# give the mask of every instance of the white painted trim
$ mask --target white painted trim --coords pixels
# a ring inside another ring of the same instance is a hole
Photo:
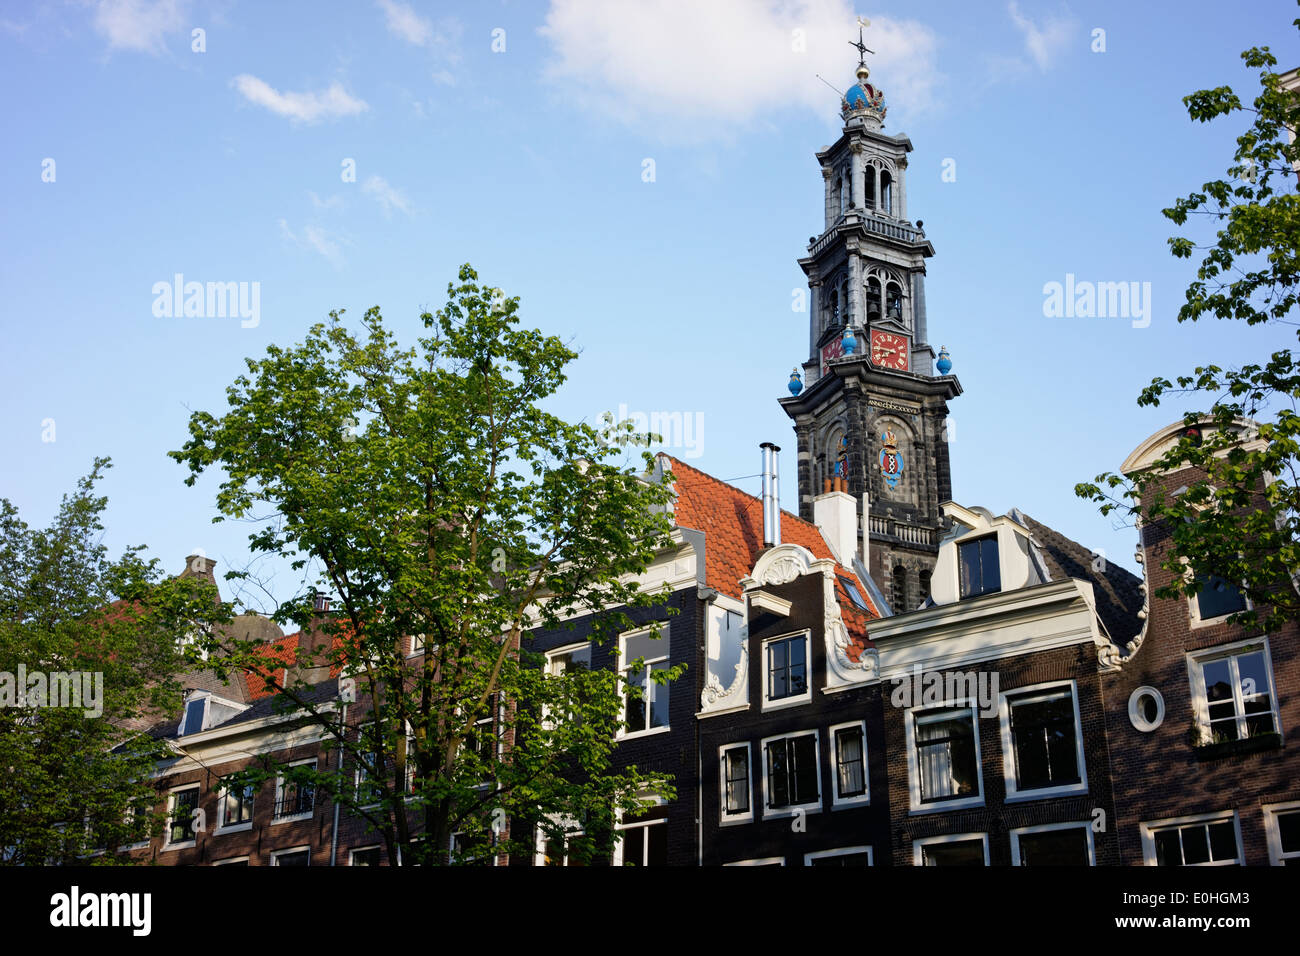
[[[785,866],[786,862],[784,857],[769,857],[765,858],[755,858],[731,862],[723,864],[723,866],[732,867],[777,865]]]
[[[1021,866],[1019,838],[1021,835],[1042,833],[1075,828],[1081,828],[1085,830],[1088,859],[1088,866],[1095,866],[1095,848],[1092,833],[1092,824],[1088,821],[1057,823],[1021,827],[1010,830],[1012,861],[1013,866]]]
[[[217,824],[215,832],[220,833],[231,833],[252,830],[256,802],[257,788],[253,786],[253,795],[252,799],[253,807],[248,820],[234,824],[226,824],[225,819],[225,812],[226,798],[229,788],[223,785],[217,788]]]
[[[967,698],[934,706],[917,705],[906,709],[904,713],[909,792],[909,815],[922,815],[984,805],[982,782],[983,773],[981,752],[978,701]],[[916,752],[915,720],[918,713],[924,714],[948,710],[959,711],[964,709],[969,713],[972,724],[975,747],[975,760],[977,771],[977,790],[976,795],[922,803],[919,771]]]
[[[648,829],[654,826],[661,825],[667,826],[667,818],[656,819],[617,824],[615,828],[616,832],[611,866],[620,867],[624,866],[624,843],[621,833],[628,830],[637,829]]]
[[[999,717],[1004,765],[1005,802],[1009,803],[1051,798],[1088,792],[1088,786],[1077,684],[1072,678],[1067,681],[1053,681],[1001,691],[999,695]],[[1043,788],[1020,790],[1017,785],[1015,760],[1010,713],[1013,698],[1059,696],[1059,691],[1067,688],[1071,698],[1075,728],[1075,745],[1076,769],[1080,779],[1079,783]]]
[[[1162,723],[1166,712],[1166,708],[1163,696],[1158,689],[1149,685],[1144,685],[1135,689],[1129,697],[1128,706],[1128,714],[1130,721],[1134,728],[1143,733],[1148,733],[1157,729]],[[1148,722],[1139,707],[1139,700],[1146,695],[1154,695],[1156,702],[1157,714],[1154,722]]]
[[[1204,823],[1213,823],[1229,820],[1233,822],[1237,851],[1237,855],[1233,860],[1213,861],[1201,864],[1184,864],[1182,865],[1209,866],[1244,865],[1245,861],[1240,829],[1240,821],[1235,810],[1229,810],[1139,823],[1145,866],[1158,866],[1154,836],[1157,831],[1177,828]]]
[[[1281,844],[1281,837],[1277,819],[1278,814],[1300,813],[1300,801],[1291,801],[1286,803],[1268,804],[1260,806],[1263,813],[1270,862],[1271,866],[1285,866],[1284,860],[1295,859],[1300,859],[1300,851],[1293,851],[1284,854]]]
[[[759,791],[761,795],[761,816],[766,819],[775,819],[792,817],[801,812],[805,814],[821,812],[823,792],[821,787],[820,734],[816,728],[806,730],[793,731],[766,737],[760,741],[760,753],[762,764],[762,775]],[[775,808],[769,806],[768,791],[769,770],[768,765],[768,744],[778,740],[787,740],[811,735],[814,745],[814,761],[816,769],[817,797],[815,801]]]
[[[925,865],[923,851],[926,846],[980,840],[982,844],[985,867],[989,866],[989,849],[987,833],[977,832],[969,832],[914,839],[913,844],[913,865],[920,867]]]
[[[250,856],[245,855],[213,861],[211,866],[231,865],[241,863],[249,864],[250,860]]]
[[[1203,734],[1209,734],[1211,730],[1208,708],[1209,704],[1204,681],[1203,664],[1226,658],[1233,658],[1259,650],[1263,651],[1269,684],[1267,691],[1269,698],[1274,731],[1280,735],[1282,729],[1269,641],[1268,636],[1260,636],[1248,639],[1186,652],[1185,656],[1190,688],[1190,703],[1195,724]],[[1246,717],[1239,679],[1234,684],[1234,707],[1238,724],[1238,739],[1245,739],[1243,733]]]
[[[719,818],[719,826],[727,826],[749,823],[755,819],[756,792],[753,783],[754,770],[752,747],[749,741],[722,745],[718,748],[720,789]],[[726,764],[725,755],[727,751],[744,747],[746,753],[748,812],[727,815],[726,808]]]
[[[810,866],[814,860],[830,858],[855,854],[865,853],[868,858],[868,866],[874,866],[874,859],[873,848],[869,845],[864,846],[856,846],[806,853],[804,857],[804,866]]]
[[[281,816],[277,815],[282,802],[282,796],[285,779],[282,773],[276,776],[275,800],[273,807],[272,825],[313,819],[315,813],[319,787],[313,785],[313,793],[312,810],[308,812]],[[318,758],[313,757],[296,760],[286,765],[290,768],[310,764],[318,766]]]
[[[200,807],[202,792],[201,784],[193,783],[175,786],[167,791],[165,827],[161,852],[191,848],[197,846],[197,831],[195,837],[189,840],[176,843],[171,842],[175,798],[177,794],[190,791],[195,791],[200,799],[196,801],[195,808]]]
[[[348,863],[349,866],[355,866],[354,858],[357,853],[370,850],[380,850],[382,855],[383,844],[374,844],[365,846],[357,847],[352,848],[349,852]]]
[[[759,651],[761,658],[761,708],[764,712],[806,704],[812,701],[813,676],[811,629],[803,629],[765,638],[760,642]],[[769,657],[768,649],[771,644],[792,639],[801,636],[804,642],[805,692],[771,701],[768,696],[770,688]]]
[[[828,743],[832,774],[832,810],[854,806],[870,805],[870,779],[866,727],[865,719],[832,725],[828,729]],[[836,741],[836,731],[857,728],[861,732],[864,793],[846,798],[839,795],[839,753]]]
[[[630,663],[626,656],[628,640],[658,632],[657,640],[662,642],[662,655],[646,658],[644,670],[647,696],[642,698],[646,708],[646,720],[650,719],[651,705],[661,688],[672,700],[670,688],[665,685],[658,685],[650,678],[656,664],[663,664],[665,669],[671,666],[671,628],[667,622],[658,622],[657,626],[646,626],[619,634],[617,640],[617,658],[620,704],[621,708],[620,721],[627,715],[628,698],[626,674]],[[616,740],[637,739],[671,731],[670,719],[668,724],[661,727],[650,727],[640,730],[630,731],[620,726],[616,733]]]
[[[793,607],[793,601],[780,598],[768,592],[760,590],[750,593],[750,602],[751,608],[780,617],[788,617]]]

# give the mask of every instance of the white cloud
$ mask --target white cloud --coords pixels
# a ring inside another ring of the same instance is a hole
[[[288,117],[295,122],[313,123],[321,119],[355,115],[370,108],[367,103],[348,94],[337,80],[325,90],[317,92],[280,92],[259,78],[248,74],[242,74],[231,80],[234,86],[246,99],[279,115]]]
[[[433,25],[429,20],[418,15],[409,5],[389,0],[378,0],[378,5],[384,10],[388,31],[414,45],[425,46],[433,39],[434,33]]]
[[[1041,71],[1046,71],[1052,64],[1053,59],[1065,48],[1076,28],[1076,22],[1067,16],[1045,18],[1041,27],[1025,16],[1021,14],[1015,0],[1008,3],[1008,12],[1013,22],[1023,35],[1026,51]]]
[[[603,109],[630,122],[657,121],[663,129],[725,132],[782,109],[807,108],[838,122],[838,99],[815,75],[819,73],[839,90],[852,84],[857,54],[847,43],[857,37],[856,16],[850,0],[711,0],[706,5],[690,0],[650,0],[612,5],[605,0],[553,0],[540,32],[551,42],[553,56],[544,74],[584,107]],[[865,38],[875,54],[868,57],[874,83],[878,81],[890,103],[905,104],[910,114],[931,107],[940,77],[935,65],[937,40],[931,29],[916,21],[873,15]]]
[[[386,216],[390,217],[394,208],[407,215],[411,215],[412,211],[408,200],[403,194],[388,183],[383,177],[372,175],[362,184],[362,191],[376,200],[382,207]]]
[[[315,209],[321,210],[337,208],[341,208],[343,204],[343,198],[337,195],[331,195],[323,200],[315,191],[308,191],[308,195]]]
[[[157,54],[164,51],[166,35],[184,27],[181,0],[100,0],[95,11],[94,25],[96,30],[108,40],[110,48]]]
[[[301,237],[293,232],[284,218],[278,220],[282,237],[290,241],[300,248],[310,249],[323,256],[337,269],[342,268],[345,264],[341,246],[343,240],[333,236],[321,227],[311,224],[304,226]]]

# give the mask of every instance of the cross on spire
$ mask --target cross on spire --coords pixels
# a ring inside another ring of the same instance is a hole
[[[875,52],[865,46],[863,38],[863,30],[870,25],[870,21],[860,16],[856,18],[859,29],[859,39],[856,43],[849,41],[849,45],[855,48],[859,51],[859,65],[865,65],[865,54]]]

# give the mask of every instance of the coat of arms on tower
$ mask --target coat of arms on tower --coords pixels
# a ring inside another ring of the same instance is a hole
[[[883,477],[890,489],[894,489],[904,470],[904,459],[898,451],[896,434],[887,428],[881,436],[882,446],[879,456],[880,469]]]

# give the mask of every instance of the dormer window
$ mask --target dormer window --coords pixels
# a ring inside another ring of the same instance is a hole
[[[958,548],[960,588],[960,597],[967,598],[1000,591],[1000,571],[997,535],[991,535],[971,541],[959,543]]]
[[[203,729],[209,697],[205,695],[193,697],[186,703],[184,717],[178,733],[182,736],[198,732]]]

